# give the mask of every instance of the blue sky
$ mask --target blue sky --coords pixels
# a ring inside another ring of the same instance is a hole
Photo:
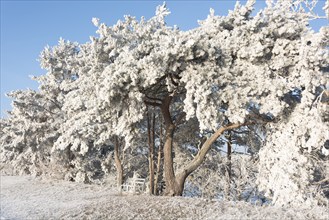
[[[60,37],[72,41],[76,41],[82,43],[89,41],[89,36],[95,36],[96,27],[92,24],[91,20],[94,16],[109,25],[113,25],[125,15],[131,15],[139,18],[142,16],[149,18],[153,16],[157,5],[161,5],[164,1],[40,1],[33,1],[1,0],[1,6],[1,103],[1,118],[6,115],[6,111],[11,109],[10,102],[12,101],[4,95],[12,90],[32,88],[30,89],[37,89],[38,84],[30,79],[29,75],[39,76],[46,72],[41,69],[37,60],[40,53],[46,45],[52,46],[56,45]],[[217,15],[226,15],[229,9],[233,9],[235,4],[235,0],[191,1],[179,1],[166,1],[171,13],[167,19],[167,24],[170,26],[176,25],[183,30],[187,30],[198,26],[197,20],[202,20],[206,18],[209,13],[209,8],[214,8]],[[312,22],[311,25],[316,32],[321,26],[327,25],[328,21],[323,19]],[[258,1],[255,8],[259,9],[265,7],[265,1]],[[319,10],[326,0],[320,0],[317,12],[324,14]]]

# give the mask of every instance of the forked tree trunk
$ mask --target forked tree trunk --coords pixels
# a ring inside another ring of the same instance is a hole
[[[205,159],[206,154],[210,149],[212,144],[216,141],[218,137],[222,135],[225,131],[238,128],[246,124],[239,123],[233,124],[219,128],[211,137],[206,140],[197,154],[194,158],[181,172],[176,175],[175,174],[173,166],[173,157],[172,153],[173,139],[175,130],[175,126],[172,120],[170,113],[170,105],[172,98],[171,96],[167,96],[163,101],[161,106],[161,110],[165,123],[166,128],[164,148],[164,168],[165,180],[166,186],[165,195],[172,196],[181,196],[183,192],[184,188],[184,184],[187,177],[200,166]]]
[[[114,151],[115,167],[116,165],[117,175],[117,186],[120,190],[123,182],[123,170],[121,161],[119,155],[119,145],[120,145],[118,137],[115,137]]]

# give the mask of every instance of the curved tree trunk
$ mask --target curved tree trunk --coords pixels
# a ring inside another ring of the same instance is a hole
[[[172,120],[170,113],[170,105],[172,98],[171,96],[167,96],[163,101],[161,107],[161,111],[164,119],[166,131],[165,134],[165,139],[163,151],[164,157],[164,170],[165,180],[166,186],[165,195],[171,196],[180,195],[179,191],[180,193],[179,187],[177,187],[173,165],[173,156],[172,151],[173,143],[173,139],[175,128],[175,126]]]
[[[220,136],[227,130],[238,128],[245,125],[246,124],[238,123],[237,124],[233,124],[223,127],[219,128],[211,137],[206,140],[202,147],[194,158],[183,170],[183,171],[178,174],[177,175],[176,179],[176,183],[178,191],[177,190],[177,195],[181,195],[183,192],[184,188],[184,184],[187,177],[200,166],[205,159],[207,153],[210,149],[212,145],[217,139]]]

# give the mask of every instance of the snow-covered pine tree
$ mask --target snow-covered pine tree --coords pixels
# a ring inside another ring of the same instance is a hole
[[[93,103],[88,109],[92,113],[82,115],[90,119],[90,115],[95,115],[97,121],[105,121],[109,133],[124,136],[128,145],[134,137],[134,124],[144,119],[145,105],[155,106],[160,109],[165,122],[166,138],[164,148],[164,168],[168,195],[181,195],[186,177],[201,164],[214,141],[226,130],[237,128],[249,123],[267,122],[273,120],[279,120],[288,104],[283,99],[285,94],[296,88],[302,88],[306,91],[312,92],[315,86],[323,85],[325,81],[322,68],[327,65],[327,51],[321,43],[326,36],[326,29],[316,35],[308,27],[308,17],[303,13],[292,10],[290,5],[279,2],[269,7],[252,17],[253,1],[249,1],[245,6],[237,4],[234,10],[225,17],[215,16],[213,10],[206,20],[200,23],[200,27],[187,32],[165,26],[164,17],[170,13],[164,6],[158,7],[156,16],[147,21],[142,19],[139,23],[135,18],[126,16],[126,20],[110,28],[94,19],[101,37],[93,39],[94,48],[98,48],[108,55],[95,59],[89,63],[98,63],[101,67],[90,74],[85,73],[79,85],[88,85],[94,89],[92,99],[81,95],[85,89],[76,93],[77,97]],[[176,127],[180,117],[185,121],[196,118],[201,131],[213,132],[199,152],[191,162],[176,173],[173,167],[172,147]],[[260,113],[256,116],[248,110],[250,106],[255,106]],[[307,63],[311,56],[317,68],[312,67],[311,72]],[[308,42],[307,36],[316,39],[310,46]],[[179,111],[186,114],[179,117],[175,117]],[[96,125],[93,121],[87,125]]]
[[[94,23],[98,28],[99,37],[93,37],[90,42],[78,46],[62,42],[50,52],[50,48],[45,51],[41,62],[48,72],[42,85],[48,95],[54,94],[52,100],[60,101],[62,122],[60,126],[60,136],[55,142],[53,150],[64,150],[68,149],[82,160],[86,159],[85,155],[98,151],[105,145],[110,145],[112,137],[119,136],[125,138],[125,149],[132,149],[143,129],[139,127],[145,119],[146,106],[156,107],[161,113],[164,123],[164,171],[167,195],[182,195],[186,178],[202,164],[213,143],[228,130],[237,129],[250,124],[262,124],[275,123],[268,127],[266,145],[260,154],[260,169],[259,184],[262,189],[273,190],[274,202],[281,204],[287,192],[291,195],[301,195],[295,200],[299,203],[309,197],[308,185],[314,180],[308,155],[302,149],[306,148],[309,153],[315,150],[319,153],[328,137],[328,121],[321,116],[328,106],[319,100],[323,92],[317,93],[317,88],[328,89],[328,27],[323,27],[318,34],[308,28],[308,20],[317,16],[303,12],[301,5],[294,1],[269,1],[266,8],[252,16],[254,1],[250,0],[244,5],[236,4],[235,9],[226,16],[215,16],[213,9],[206,20],[200,22],[199,27],[186,32],[166,26],[165,17],[170,13],[164,4],[158,7],[155,16],[148,20],[143,18],[139,21],[130,16],[110,27],[93,18]],[[207,138],[193,158],[177,170],[174,169],[173,145],[180,137],[175,135],[183,126],[188,124],[194,119],[192,133]],[[301,90],[300,103],[289,102],[284,98],[294,90]],[[282,164],[292,166],[288,173],[276,174],[282,168],[274,168]],[[307,129],[297,128],[302,117]],[[281,154],[290,152],[288,156],[281,158]],[[64,53],[60,52],[62,48],[68,48]],[[278,178],[280,184],[274,186]],[[280,190],[288,186],[289,190]]]

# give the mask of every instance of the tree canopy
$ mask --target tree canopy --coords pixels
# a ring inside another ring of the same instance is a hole
[[[322,166],[311,159],[311,154],[325,152],[329,137],[328,126],[328,104],[324,99],[328,95],[329,39],[329,27],[322,27],[319,32],[312,31],[307,23],[313,14],[303,10],[303,2],[289,1],[269,1],[266,8],[252,15],[255,1],[250,0],[244,5],[236,4],[235,9],[226,16],[219,16],[211,9],[207,19],[199,22],[199,27],[185,32],[166,25],[165,19],[170,13],[165,4],[157,7],[155,16],[148,20],[125,16],[124,20],[112,26],[108,26],[95,18],[91,19],[97,28],[98,37],[91,37],[89,42],[81,45],[61,39],[58,45],[52,48],[47,47],[40,55],[41,66],[47,70],[47,74],[36,78],[40,84],[39,91],[19,91],[9,94],[15,99],[10,118],[2,121],[2,144],[6,148],[1,152],[8,155],[12,150],[22,152],[24,147],[39,153],[44,160],[51,160],[52,154],[63,155],[66,151],[84,160],[93,152],[100,152],[105,146],[114,145],[114,137],[124,138],[124,151],[138,145],[143,145],[147,113],[151,108],[159,121],[152,127],[159,130],[163,123],[165,133],[163,138],[164,174],[167,195],[182,195],[186,178],[202,164],[212,145],[224,134],[230,130],[249,129],[253,126],[265,126],[267,131],[263,135],[266,140],[259,154],[259,187],[280,204],[290,202],[292,195],[302,195],[293,199],[298,202],[305,201],[311,185],[315,180],[315,170]],[[196,146],[197,141],[201,142],[199,151],[178,170],[174,169],[173,143]],[[69,153],[66,160],[73,160]],[[183,138],[188,135],[193,136],[187,140]]]

